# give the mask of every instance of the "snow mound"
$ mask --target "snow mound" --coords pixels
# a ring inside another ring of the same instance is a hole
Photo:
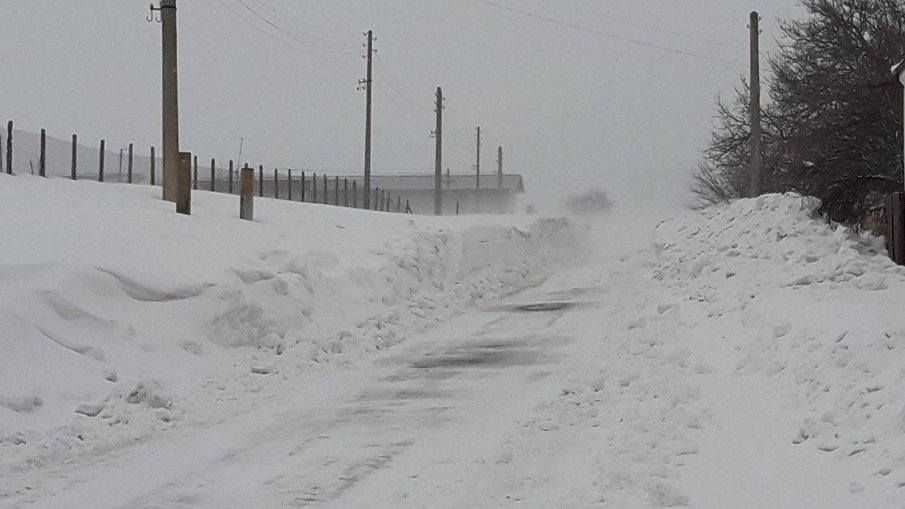
[[[678,271],[691,278],[714,276],[732,278],[749,268],[767,263],[780,270],[779,283],[788,286],[800,286],[823,282],[831,286],[850,282],[863,289],[883,289],[886,276],[905,273],[885,256],[882,238],[857,235],[844,226],[827,224],[817,213],[821,203],[817,199],[793,194],[772,194],[753,199],[745,199],[707,209],[694,216],[700,222],[672,221],[658,226],[656,244],[668,271]]]
[[[888,260],[881,239],[826,222],[817,215],[819,200],[792,194],[773,194],[714,207],[661,223],[654,234],[658,260],[652,268],[652,277],[703,311],[686,314],[685,319],[695,326],[696,341],[706,345],[714,365],[743,381],[742,387],[761,389],[781,403],[777,420],[762,425],[779,430],[774,445],[808,450],[807,454],[828,455],[861,473],[849,480],[858,492],[891,493],[905,485],[905,322],[900,307],[905,297],[905,270]]]
[[[0,245],[0,438],[0,471],[45,461],[101,444],[130,440],[218,410],[216,406],[316,369],[353,364],[359,356],[400,343],[419,331],[467,309],[541,283],[557,266],[578,256],[579,234],[567,220],[534,220],[521,217],[439,218],[386,214],[265,199],[257,200],[255,222],[239,221],[236,196],[194,192],[192,217],[179,216],[159,196],[159,188],[0,175],[0,203],[8,204],[8,217],[0,225],[0,237],[17,240]]]

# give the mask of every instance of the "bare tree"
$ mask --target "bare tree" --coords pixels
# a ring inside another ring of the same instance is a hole
[[[890,76],[890,66],[905,56],[905,0],[802,0],[809,14],[805,20],[781,22],[782,39],[779,52],[770,58],[769,100],[764,109],[764,171],[766,192],[794,191],[816,196],[823,200],[825,212],[836,220],[857,221],[891,189],[902,187],[902,99],[901,86]],[[693,173],[691,187],[699,202],[705,203],[739,197],[744,189],[739,184],[746,181],[749,164],[746,88],[744,84],[733,104],[717,103],[717,121],[712,140],[698,169]]]

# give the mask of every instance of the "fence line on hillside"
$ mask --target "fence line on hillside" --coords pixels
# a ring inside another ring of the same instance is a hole
[[[359,204],[364,202],[363,190],[359,190],[355,176],[336,175],[286,168],[273,168],[272,179],[266,178],[264,165],[257,165],[257,177],[252,183],[254,196],[273,199],[351,208],[359,208]],[[134,163],[135,155],[133,143],[120,149],[120,170],[114,178],[106,167],[106,140],[101,139],[96,174],[84,173],[78,162],[79,152],[78,135],[72,134],[69,179],[76,180],[88,178],[102,182],[162,186],[162,180],[157,173],[156,149],[151,145],[147,179],[137,172]],[[225,165],[218,165],[215,158],[210,159],[209,168],[200,167],[199,158],[196,154],[192,160],[192,191],[202,190],[239,196],[241,192],[238,185],[241,168],[232,159]],[[409,199],[404,199],[400,194],[393,195],[379,188],[374,188],[371,195],[372,210],[391,213],[413,213]],[[0,152],[5,151],[5,159],[0,156],[0,171],[15,176],[13,121],[8,121],[6,136],[0,135]],[[31,174],[47,177],[47,158],[46,131],[41,129],[37,170],[29,159]],[[127,174],[122,175],[124,156]],[[245,167],[256,168],[244,163]]]

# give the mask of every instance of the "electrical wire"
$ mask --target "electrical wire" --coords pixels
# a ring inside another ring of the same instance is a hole
[[[349,54],[348,50],[358,51],[356,47],[344,47],[343,48],[333,47],[308,39],[294,32],[280,26],[254,8],[245,0],[237,0],[244,8],[262,22],[276,30],[292,40],[305,46],[309,46],[313,49],[337,56],[345,56]]]
[[[588,14],[600,18],[661,33],[671,35],[727,48],[746,51],[746,47],[740,46],[698,36],[683,33],[618,17],[604,14],[591,10],[569,5],[565,3],[554,0],[540,0],[546,3],[566,9],[581,13]]]
[[[573,29],[640,46],[672,53],[688,57],[729,65],[736,67],[747,68],[747,66],[740,63],[689,51],[682,50],[609,33],[589,28],[579,25],[508,6],[489,0],[473,0],[475,1],[499,9],[507,11],[531,18],[562,26]]]
[[[420,104],[420,99],[415,99],[408,95],[401,92],[396,79],[392,77],[392,74],[387,67],[381,58],[379,53],[375,52],[377,67],[385,82],[389,89],[394,92],[399,99],[405,103]],[[419,112],[428,108],[417,108],[409,106],[404,108],[410,110]]]
[[[275,14],[283,17],[297,24],[309,27],[323,32],[347,36],[353,36],[357,35],[357,32],[329,28],[323,27],[301,19],[295,16],[290,15],[283,12],[263,0],[251,0]]]
[[[268,31],[244,17],[241,13],[229,5],[223,0],[217,0],[219,4],[229,11],[240,20],[266,37],[288,48],[305,54],[313,57],[331,60],[345,60],[345,58],[340,58],[316,53],[290,43]]]

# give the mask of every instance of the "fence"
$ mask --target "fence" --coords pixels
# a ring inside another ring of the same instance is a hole
[[[120,149],[118,169],[112,173],[105,140],[100,140],[100,149],[79,145],[77,135],[73,135],[68,147],[64,147],[65,141],[47,138],[46,131],[42,129],[38,140],[29,140],[38,147],[36,153],[28,153],[29,172],[41,176],[66,176],[73,180],[88,179],[111,183],[162,185],[160,160],[156,156],[155,146],[149,149],[150,157],[136,155],[134,143]],[[291,169],[275,169],[266,171],[263,165],[257,165],[253,187],[253,196],[344,207],[359,208],[364,202],[364,190],[359,178],[345,175],[336,175]],[[192,161],[192,189],[240,195],[240,168],[231,160],[221,165],[214,159],[201,161],[196,155]],[[409,201],[398,194],[394,195],[382,189],[376,188],[371,191],[371,209],[376,211],[406,213],[412,213]],[[15,174],[14,148],[18,142],[14,134],[13,121],[8,121],[6,136],[0,135],[0,152],[5,151],[5,159],[0,156],[0,172]],[[48,168],[59,170],[68,166],[68,174],[48,174]],[[18,132],[23,137],[35,137],[29,133]],[[48,151],[48,140],[52,142]],[[86,157],[86,151],[93,154]]]

